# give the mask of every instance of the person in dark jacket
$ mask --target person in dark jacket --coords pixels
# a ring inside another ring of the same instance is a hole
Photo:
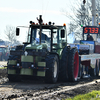
[[[89,34],[87,36],[87,41],[94,41],[93,37]]]
[[[42,33],[41,34],[41,40],[46,40],[44,41],[50,42],[50,39],[46,34]],[[40,36],[40,33],[38,33],[39,34]]]

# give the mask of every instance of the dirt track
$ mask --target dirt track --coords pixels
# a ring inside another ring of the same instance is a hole
[[[2,70],[1,72],[0,70],[0,100],[8,100],[6,99],[11,100],[61,100],[63,97],[63,99],[68,97],[72,97],[78,94],[81,94],[89,92],[96,89],[96,90],[100,90],[100,77],[96,77],[87,79],[82,79],[78,82],[74,82],[74,83],[67,82],[63,83],[59,82],[55,84],[46,84],[42,81],[28,81],[30,80],[24,81],[24,80],[21,82],[17,82],[13,83],[9,82],[8,78],[7,77],[6,70]],[[92,82],[93,81],[95,82]],[[91,82],[93,83],[90,83]]]
[[[78,94],[81,94],[89,92],[92,90],[97,89],[95,90],[100,89],[100,81],[99,79],[97,83],[95,83],[96,80],[100,77],[97,77],[97,79],[91,79],[93,78],[82,80],[79,82],[70,83],[70,82],[63,83],[51,84],[45,84],[44,82],[36,81],[30,81],[14,82],[16,83],[9,82],[8,78],[6,77],[1,77],[0,80],[0,99],[5,98],[4,100],[28,100],[26,99],[31,100],[52,100],[50,99],[55,100],[61,100],[63,98],[72,97]],[[88,85],[87,83],[92,81],[94,80],[94,83],[90,83],[94,85]]]

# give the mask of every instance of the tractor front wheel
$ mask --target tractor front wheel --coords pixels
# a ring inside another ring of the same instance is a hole
[[[46,70],[45,81],[47,83],[56,83],[58,78],[59,68],[59,63],[58,56],[56,55],[52,55],[54,54],[47,56],[46,59],[46,68],[49,68]]]

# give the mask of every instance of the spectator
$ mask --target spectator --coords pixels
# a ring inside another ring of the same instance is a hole
[[[87,41],[94,41],[93,37],[89,34],[87,36]]]

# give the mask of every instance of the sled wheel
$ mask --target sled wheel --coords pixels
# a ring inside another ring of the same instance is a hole
[[[56,55],[50,55],[46,57],[46,68],[48,68],[46,71],[45,78],[45,82],[48,83],[56,83],[58,78],[59,70],[59,63],[58,56]]]
[[[89,72],[90,76],[96,76],[96,67],[94,68],[89,69]]]
[[[68,77],[69,81],[77,81],[79,68],[79,57],[78,52],[76,48],[72,48],[69,53],[68,62]]]
[[[70,48],[71,47],[65,47],[62,52],[62,56],[60,65],[61,67],[60,68],[59,79],[60,81],[64,81],[64,82],[68,81],[68,55]]]
[[[100,63],[99,59],[96,63],[96,76],[99,76],[99,69]]]
[[[79,64],[79,67],[78,76],[80,80],[82,77],[82,64]]]
[[[89,72],[90,76],[98,76],[99,74],[99,65],[97,64],[97,60],[96,63],[95,68],[90,67],[92,68],[90,68],[88,74]]]

